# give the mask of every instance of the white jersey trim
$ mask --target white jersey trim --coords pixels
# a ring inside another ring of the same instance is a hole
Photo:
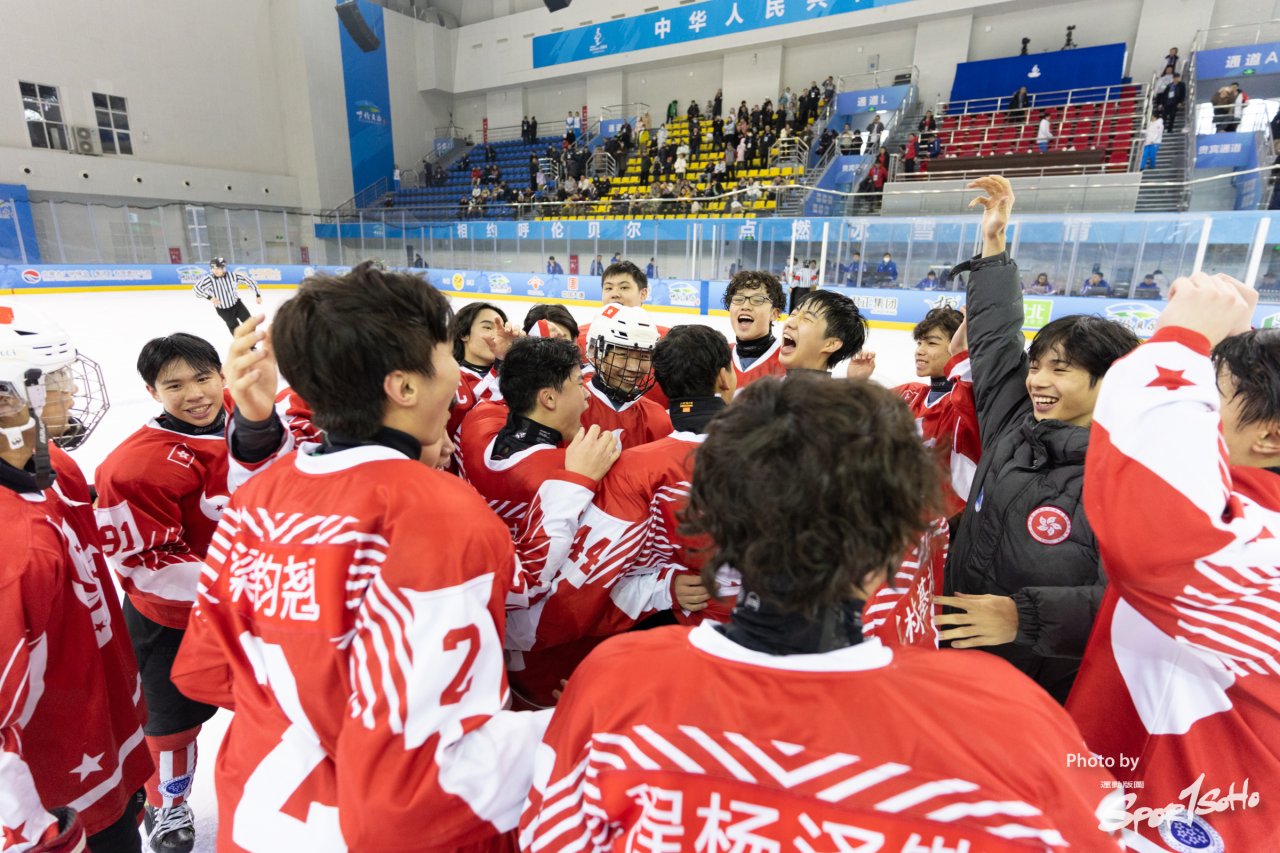
[[[749,649],[734,642],[726,637],[709,622],[702,622],[688,632],[688,641],[694,647],[711,656],[735,662],[768,669],[804,672],[846,672],[863,671],[887,667],[892,661],[895,653],[878,639],[869,638],[856,645],[821,654],[771,655]]]
[[[707,437],[705,433],[696,433],[685,431],[677,431],[669,434],[669,438],[689,443],[700,444],[704,443]]]
[[[309,453],[304,450],[295,455],[295,465],[299,471],[306,474],[321,475],[344,471],[369,462],[400,460],[409,460],[403,453],[381,445],[365,445],[326,454]]]
[[[492,460],[492,454],[497,442],[497,435],[486,447],[483,456],[483,460],[485,467],[492,471],[502,472],[512,468],[535,453],[541,451],[558,449],[555,445],[539,444],[516,453],[504,460]]]

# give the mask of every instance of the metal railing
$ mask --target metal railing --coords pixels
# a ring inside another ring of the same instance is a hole
[[[1145,96],[1145,85],[1129,83],[1094,87],[1087,87],[1028,94],[1029,102],[1024,111],[1030,112],[1051,107],[1064,107],[1122,100],[1126,96],[1126,90],[1137,89],[1140,95]],[[972,113],[1008,112],[1011,94],[949,102],[941,101],[933,108],[936,116],[945,116]]]
[[[840,75],[835,78],[836,88],[837,93],[870,89],[882,88],[894,85],[905,85],[900,81],[906,78],[905,82],[914,85],[919,76],[919,70],[917,66],[909,65],[883,70],[879,70]]]
[[[1194,51],[1227,47],[1233,47],[1272,41],[1280,41],[1280,18],[1267,21],[1242,24],[1230,24],[1204,29],[1197,32],[1194,41]]]

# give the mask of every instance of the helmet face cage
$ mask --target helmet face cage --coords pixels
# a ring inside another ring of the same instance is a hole
[[[591,361],[609,393],[610,398],[619,403],[629,402],[639,398],[653,386],[655,379],[652,369],[652,350],[648,348],[618,345],[606,342],[603,338],[596,338],[591,349]]]
[[[109,407],[102,371],[97,362],[78,354],[75,360],[58,368],[42,374],[37,383],[20,387],[10,380],[0,382],[0,417],[10,417],[28,408],[32,418],[39,417],[43,421],[51,441],[66,450],[80,447],[101,421]]]

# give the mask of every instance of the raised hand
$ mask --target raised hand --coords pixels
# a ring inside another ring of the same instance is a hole
[[[1014,202],[1014,195],[1010,182],[1000,175],[990,175],[973,180],[967,188],[981,190],[985,194],[970,201],[969,207],[983,206],[982,231],[984,243],[982,257],[988,257],[998,255],[1005,251],[1005,234]]]
[[[963,316],[963,319],[955,334],[953,335],[949,344],[949,353],[954,356],[968,348],[967,341],[967,307],[962,307],[959,309]]]
[[[255,315],[237,327],[224,368],[227,386],[240,413],[249,421],[265,421],[271,416],[277,391],[278,371],[267,331],[261,327],[265,320],[264,315]]]
[[[863,350],[850,359],[847,369],[847,378],[866,380],[872,375],[876,366],[876,352]]]
[[[1157,328],[1172,326],[1186,328],[1204,335],[1212,346],[1229,336],[1249,330],[1258,295],[1255,290],[1224,274],[1212,275],[1201,272],[1188,277],[1180,277],[1174,281],[1170,288],[1167,305],[1156,322]]]
[[[514,342],[526,334],[519,327],[511,323],[506,323],[495,326],[493,332],[482,336],[483,340],[489,345],[496,359],[503,360]]]

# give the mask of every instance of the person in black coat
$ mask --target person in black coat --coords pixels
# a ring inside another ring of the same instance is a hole
[[[1075,678],[1105,586],[1104,568],[1082,501],[1084,466],[1093,407],[1102,377],[1115,360],[1137,347],[1140,340],[1124,325],[1094,316],[1067,315],[1039,330],[1028,352],[1024,351],[1022,297],[1017,267],[1005,250],[1005,230],[1014,197],[1007,179],[991,175],[975,182],[983,192],[983,254],[951,271],[969,273],[966,326],[973,376],[973,393],[982,452],[966,507],[955,529],[944,585],[947,594],[935,600],[951,611],[934,619],[953,648],[981,648],[1008,660],[1063,703]]]
[[[1174,73],[1172,81],[1161,95],[1159,101],[1166,133],[1172,131],[1178,111],[1186,98],[1186,84],[1182,82],[1180,74]]]
[[[1020,123],[1024,121],[1026,117],[1026,111],[1030,104],[1030,100],[1029,95],[1025,86],[1018,89],[1009,99],[1008,114],[1008,119],[1009,123]]]

